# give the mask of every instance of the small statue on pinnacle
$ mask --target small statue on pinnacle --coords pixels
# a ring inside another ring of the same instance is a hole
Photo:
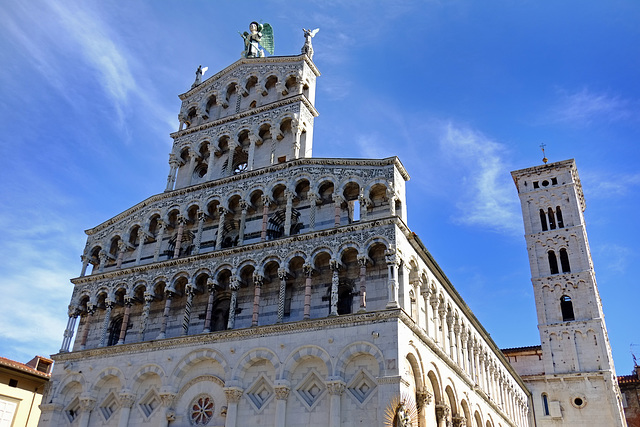
[[[302,54],[307,54],[307,55],[311,60],[313,57],[314,51],[312,45],[312,38],[316,35],[319,30],[319,28],[314,29],[316,30],[305,29],[303,28],[304,35],[305,39],[305,43],[302,48],[301,51]]]

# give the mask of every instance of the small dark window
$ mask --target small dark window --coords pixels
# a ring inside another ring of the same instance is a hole
[[[548,416],[549,414],[548,397],[546,393],[543,393],[542,396],[543,411],[543,415]]]
[[[539,184],[538,181],[534,181],[533,184],[533,185],[535,189],[539,188]]]
[[[541,223],[542,231],[547,231],[548,229],[545,211],[542,209],[540,209],[540,219]]]
[[[285,156],[278,157],[278,163],[285,163],[286,161],[286,156]]]
[[[575,320],[575,318],[571,299],[570,297],[565,295],[561,297],[561,309],[563,320],[564,321],[571,321]]]
[[[547,187],[549,185],[549,181],[545,180],[544,181],[543,180],[541,184],[543,187]]]
[[[564,226],[563,218],[561,209],[558,205],[556,208],[556,216],[558,228],[563,228]]]
[[[575,405],[578,406],[582,406],[583,402],[584,401],[580,398],[575,398],[574,401]]]
[[[551,207],[549,207],[548,210],[549,222],[549,226],[551,230],[557,229],[556,228],[555,216]]]
[[[9,379],[9,386],[12,387],[17,387],[18,383],[18,380],[14,379]]]
[[[548,252],[548,257],[550,269],[550,274],[557,274],[559,273],[557,260],[554,250],[553,252],[552,250]]]
[[[118,317],[112,321],[109,333],[108,341],[107,346],[116,345],[119,339],[120,332],[122,327],[123,317]]]
[[[552,179],[551,177],[551,181],[552,185],[557,185],[557,178],[553,177]]]
[[[568,254],[566,249],[562,248],[561,250],[560,248],[560,258],[562,270],[563,273],[568,273],[571,271],[569,261]]]

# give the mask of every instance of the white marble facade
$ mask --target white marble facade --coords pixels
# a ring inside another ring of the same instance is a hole
[[[166,190],[89,230],[81,274],[74,279],[67,330],[42,407],[41,426],[280,426],[478,426],[532,426],[531,393],[476,319],[416,235],[406,225],[405,182],[410,178],[397,158],[362,160],[312,158],[315,85],[319,72],[307,54],[293,56],[241,59],[181,95],[180,130],[171,135],[174,139]]]

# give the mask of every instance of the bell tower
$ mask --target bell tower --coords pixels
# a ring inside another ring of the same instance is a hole
[[[526,241],[534,290],[542,352],[542,375],[529,379],[539,425],[545,425],[545,420],[563,418],[563,425],[597,425],[620,426],[625,425],[613,361],[587,237],[583,212],[586,207],[583,192],[575,163],[572,159],[514,171],[512,175],[519,194],[523,216]]]

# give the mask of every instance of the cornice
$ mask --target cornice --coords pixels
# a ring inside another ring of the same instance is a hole
[[[220,331],[165,339],[118,345],[94,349],[55,354],[51,358],[56,362],[73,361],[151,352],[195,346],[200,346],[233,341],[284,335],[306,332],[324,331],[331,329],[350,327],[396,320],[401,316],[401,308],[336,316],[323,318],[276,324],[233,330]]]
[[[380,228],[389,225],[395,225],[401,228],[406,227],[396,216],[378,219],[370,220],[332,228],[271,240],[244,245],[226,249],[222,249],[191,256],[157,262],[79,277],[71,279],[72,284],[81,285],[97,281],[113,279],[120,277],[139,274],[151,270],[179,266],[186,266],[199,261],[218,258],[227,258],[235,254],[248,253],[274,247],[290,245],[295,242],[299,242],[324,238],[339,233],[349,234],[374,228]]]
[[[250,116],[254,116],[264,112],[299,102],[302,102],[314,117],[318,117],[319,113],[306,97],[302,94],[299,94],[258,107],[240,112],[217,120],[205,123],[182,130],[171,133],[170,136],[174,139],[214,127]]]
[[[353,159],[331,158],[304,158],[293,160],[283,163],[266,167],[219,179],[154,195],[135,205],[130,208],[95,227],[85,230],[86,235],[92,235],[118,222],[139,211],[148,205],[178,196],[186,195],[195,192],[234,182],[261,176],[283,170],[315,165],[332,167],[347,166],[356,168],[377,167],[381,167],[393,165],[397,168],[404,179],[409,181],[409,176],[404,167],[397,156],[381,159]]]
[[[182,94],[178,95],[181,100],[184,100],[201,90],[210,86],[216,81],[240,67],[244,65],[249,65],[253,66],[263,64],[295,63],[303,61],[307,64],[317,77],[321,75],[318,69],[309,57],[305,54],[301,54],[294,56],[274,56],[258,58],[242,58],[213,75],[208,78],[199,85]]]

